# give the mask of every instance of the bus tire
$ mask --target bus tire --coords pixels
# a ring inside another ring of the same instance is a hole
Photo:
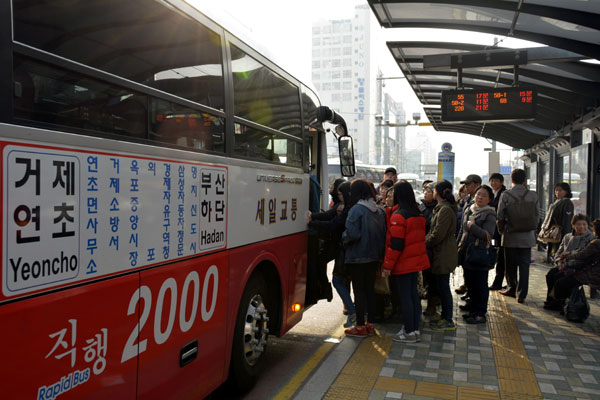
[[[269,304],[267,285],[261,274],[254,274],[248,282],[242,296],[237,315],[233,339],[230,373],[230,380],[235,389],[239,392],[245,392],[252,388],[264,366],[264,355],[266,351],[268,334],[268,323],[269,319],[266,304]]]

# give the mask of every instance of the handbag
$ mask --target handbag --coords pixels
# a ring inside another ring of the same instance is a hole
[[[560,243],[562,239],[562,228],[559,224],[555,224],[549,227],[545,228],[541,230],[538,236],[538,240],[545,243]]]
[[[588,317],[590,313],[590,307],[585,295],[584,291],[583,286],[573,288],[564,312],[567,320],[574,322],[584,322]]]
[[[491,243],[491,235],[486,231],[487,240],[482,242],[479,238],[469,244],[466,250],[465,261],[466,265],[473,265],[492,269],[496,262],[497,252],[496,248]]]
[[[376,294],[385,295],[389,295],[390,293],[390,289],[388,277],[382,277],[380,273],[378,273],[375,280],[374,289]]]

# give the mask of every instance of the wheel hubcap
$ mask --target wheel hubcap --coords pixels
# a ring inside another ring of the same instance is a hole
[[[250,300],[246,314],[245,321],[243,342],[244,340],[244,353],[246,360],[250,365],[254,365],[258,360],[264,351],[267,343],[268,330],[267,325],[268,321],[267,312],[262,298],[259,294],[255,294]]]

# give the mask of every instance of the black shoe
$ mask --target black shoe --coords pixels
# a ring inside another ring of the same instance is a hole
[[[472,307],[471,304],[467,304],[463,305],[460,305],[459,308],[460,309],[464,311],[472,311]]]
[[[463,319],[467,319],[472,317],[473,315],[470,313],[466,313],[468,314],[463,314],[462,317]]]
[[[483,316],[472,316],[470,317],[465,319],[465,322],[468,324],[481,324],[486,323],[486,318]]]
[[[464,301],[468,301],[470,297],[469,296],[468,294],[467,294],[463,296],[462,295],[460,299]]]
[[[555,311],[559,311],[563,309],[562,305],[558,303],[547,303],[549,304],[544,304],[543,308],[547,310]]]

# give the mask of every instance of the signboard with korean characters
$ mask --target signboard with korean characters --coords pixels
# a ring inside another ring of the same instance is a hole
[[[113,274],[133,269],[227,248],[227,225],[228,167],[123,154],[114,154],[31,145],[2,143],[3,159],[2,188],[3,202],[3,246],[2,295],[7,298],[59,285]]]

